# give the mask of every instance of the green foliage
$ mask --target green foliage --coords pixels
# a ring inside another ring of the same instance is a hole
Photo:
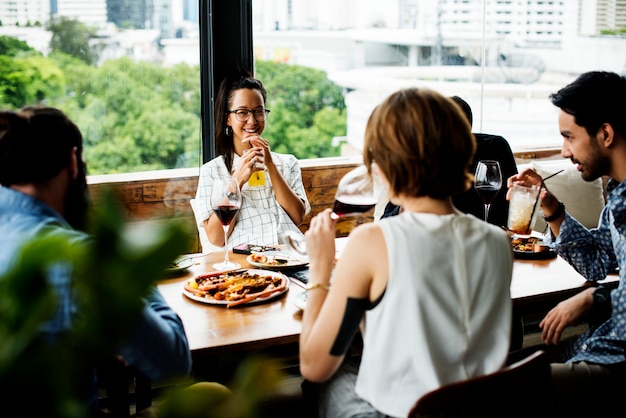
[[[12,270],[0,278],[0,403],[6,416],[20,416],[26,411],[33,416],[62,417],[84,417],[85,411],[80,398],[97,362],[102,359],[111,357],[118,342],[130,332],[141,306],[140,300],[165,273],[166,269],[186,246],[186,234],[181,224],[170,224],[157,228],[153,226],[150,233],[134,234],[131,240],[119,204],[109,195],[104,197],[102,209],[92,220],[93,241],[79,244],[60,234],[37,237],[23,247]],[[74,283],[70,284],[81,307],[74,326],[54,342],[41,337],[41,325],[57,308],[54,291],[48,283],[46,277],[51,268],[71,268],[75,272]],[[32,397],[36,398],[36,402],[28,402]]]
[[[89,92],[91,79],[97,68],[92,66],[87,65],[81,60],[61,51],[54,51],[49,55],[49,59],[60,68],[63,73],[71,76],[66,77],[66,89],[64,97],[57,100],[57,104],[62,103],[66,103],[68,107],[77,108],[81,108],[86,106],[87,93]]]
[[[96,38],[96,30],[88,27],[83,23],[76,19],[72,19],[65,17],[61,17],[50,21],[47,28],[52,32],[52,37],[50,43],[50,48],[54,51],[59,51],[64,52],[81,60],[88,64],[95,64],[97,60],[97,54],[96,50],[90,43],[91,40]]]
[[[45,278],[46,270],[56,262],[71,260],[81,249],[71,247],[68,241],[60,237],[48,237],[31,242],[24,247],[14,268],[0,281],[0,401],[7,416],[19,416],[24,409],[24,394],[32,391],[33,382],[45,391],[38,391],[38,399],[30,413],[42,408],[41,402],[45,402],[49,410],[45,412],[54,417],[81,417],[80,402],[75,394],[76,384],[71,379],[86,375],[80,360],[73,362],[70,355],[58,345],[52,345],[42,340],[40,333],[41,324],[52,315],[56,306],[53,290]]]
[[[56,55],[52,58],[69,73],[76,74],[68,82],[67,92],[69,97],[58,103],[59,107],[72,117],[83,133],[85,144],[85,158],[88,163],[90,174],[116,173],[198,166],[200,157],[200,105],[198,67],[182,64],[169,68],[154,64],[133,61],[127,57],[109,61],[99,67],[92,67],[68,58],[64,55]]]
[[[199,166],[201,156],[201,120],[199,67],[181,63],[171,67],[145,62],[136,62],[127,57],[108,61],[98,67],[91,65],[96,58],[89,43],[95,32],[74,20],[62,18],[49,24],[54,36],[50,45],[53,52],[46,58],[22,42],[10,37],[0,37],[0,51],[7,50],[5,55],[0,54],[0,107],[14,109],[41,102],[61,108],[77,125],[83,134],[89,174],[107,174]],[[300,159],[337,156],[341,150],[332,139],[346,135],[346,111],[342,90],[329,80],[325,72],[309,68],[266,61],[258,61],[256,74],[263,82],[268,92],[268,106],[271,110],[264,135],[270,140],[273,151],[294,154]]]
[[[261,80],[266,88],[268,97],[267,105],[271,110],[264,135],[270,139],[273,151],[293,154],[300,158],[313,158],[335,156],[339,155],[340,147],[332,145],[334,136],[346,136],[346,111],[344,99],[341,89],[331,81],[323,71],[295,65],[266,61],[257,61],[255,76]]]
[[[178,387],[169,391],[156,409],[155,418],[253,418],[257,416],[259,402],[276,388],[284,375],[277,360],[259,356],[252,356],[244,359],[237,369],[232,381],[228,387],[212,382],[200,382],[187,387]]]
[[[278,361],[261,357],[252,357],[244,360],[238,368],[231,384],[232,390],[235,395],[233,404],[238,408],[238,414],[232,414],[231,418],[253,418],[255,415],[255,407],[266,395],[276,389],[278,384],[284,376]]]
[[[49,99],[57,99],[65,93],[65,77],[62,71],[53,63],[42,56],[32,55],[33,56],[18,57],[0,56],[0,104],[4,107],[16,109],[27,104],[34,104]]]
[[[86,382],[90,381],[95,366],[100,360],[112,358],[118,345],[132,330],[142,306],[141,300],[165,274],[166,269],[187,245],[185,228],[180,223],[172,223],[138,232],[128,228],[119,205],[111,192],[104,194],[101,209],[90,218],[91,241],[78,241],[71,238],[71,233],[40,236],[26,243],[17,256],[12,269],[0,277],[0,402],[4,416],[44,416],[54,418],[82,418],[88,416],[83,400]],[[214,382],[199,382],[187,387],[188,382],[173,382],[154,412],[158,418],[254,418],[259,400],[275,389],[283,376],[279,362],[262,357],[252,357],[242,360],[229,387]],[[42,326],[59,307],[55,293],[47,278],[51,269],[73,270],[74,281],[64,284],[71,287],[79,305],[75,321],[67,333],[52,341],[42,337]]]
[[[626,34],[626,27],[621,27],[623,28],[613,29],[605,29],[600,31],[601,34],[604,35],[622,35]]]
[[[0,56],[16,56],[20,53],[25,52],[32,52],[37,53],[35,49],[31,47],[25,42],[13,37],[2,35],[0,38]]]

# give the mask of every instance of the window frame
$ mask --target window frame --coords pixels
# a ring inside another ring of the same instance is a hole
[[[215,132],[214,113],[215,97],[218,91],[220,81],[238,67],[252,71],[254,63],[252,29],[252,0],[199,0],[200,52],[200,71],[202,142],[202,164],[206,163],[215,157]]]

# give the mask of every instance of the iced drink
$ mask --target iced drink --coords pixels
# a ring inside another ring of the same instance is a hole
[[[535,187],[528,187],[517,185],[513,185],[510,191],[509,211],[508,224],[508,229],[514,233],[519,235],[528,236],[531,234],[533,225],[536,218],[539,193],[539,188]]]

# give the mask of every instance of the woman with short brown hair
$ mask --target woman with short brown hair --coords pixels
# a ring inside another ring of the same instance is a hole
[[[510,282],[513,262],[510,240],[504,231],[473,216],[461,213],[453,205],[452,196],[469,188],[473,177],[468,170],[475,150],[475,142],[466,118],[451,100],[431,90],[411,88],[395,92],[374,110],[366,127],[364,160],[370,171],[388,185],[393,203],[402,204],[403,212],[396,216],[359,226],[352,231],[341,257],[334,268],[335,221],[328,210],[315,217],[305,235],[310,264],[309,289],[300,340],[300,370],[306,381],[304,387],[306,397],[312,394],[322,417],[406,417],[415,401],[425,393],[445,384],[493,372],[504,365],[509,348],[511,320]],[[349,346],[362,323],[363,350],[358,372],[351,361],[344,361]]]

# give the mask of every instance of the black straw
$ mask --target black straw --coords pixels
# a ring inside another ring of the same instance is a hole
[[[545,186],[544,185],[544,182],[549,179],[564,171],[564,169],[562,169],[550,175],[543,179],[542,180],[541,187]]]
[[[530,216],[529,224],[527,230],[531,230],[531,226],[530,224],[532,221],[537,205],[541,191],[544,186],[545,181],[551,178],[564,171],[564,169],[562,169],[544,178],[542,178],[542,181],[540,185],[533,209],[531,213],[531,218]]]

